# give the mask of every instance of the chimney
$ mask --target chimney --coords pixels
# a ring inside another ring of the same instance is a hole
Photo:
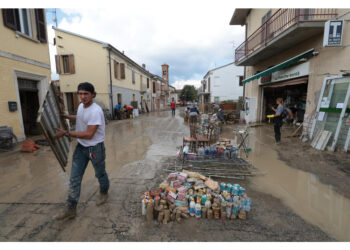
[[[142,64],[142,68],[146,69],[146,65],[144,64]]]

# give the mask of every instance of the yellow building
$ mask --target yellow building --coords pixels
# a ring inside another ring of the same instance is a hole
[[[331,76],[345,77],[344,73],[350,73],[350,9],[236,9],[230,21],[230,25],[245,25],[246,31],[245,40],[235,51],[235,64],[239,66],[245,66],[244,79],[244,96],[246,100],[246,107],[244,114],[247,122],[266,121],[266,115],[273,113],[270,106],[275,104],[276,97],[282,97],[286,105],[297,110],[296,117],[299,123],[303,122],[304,135],[311,137],[312,124],[315,120],[320,94],[325,78]],[[324,46],[324,39],[325,23],[330,20],[341,21],[343,25],[337,24],[333,31],[342,38],[340,43],[336,46]]]
[[[40,133],[40,130],[36,120],[38,109],[45,96],[51,74],[50,65],[49,49],[48,45],[45,15],[45,10],[41,9],[2,9],[0,12],[0,80],[1,87],[0,96],[0,126],[8,126],[13,128],[13,132],[17,136],[19,140],[23,140],[28,136]]]
[[[110,44],[91,38],[68,31],[53,27],[55,31],[55,41],[57,50],[56,61],[56,70],[60,77],[60,88],[64,95],[65,103],[69,113],[75,113],[77,109],[78,101],[76,94],[78,84],[85,81],[90,82],[94,85],[97,95],[95,101],[110,112],[116,104],[127,105],[131,105],[145,111],[145,103],[151,111],[152,103],[152,79],[153,75],[147,70],[145,65],[140,66],[135,62]]]

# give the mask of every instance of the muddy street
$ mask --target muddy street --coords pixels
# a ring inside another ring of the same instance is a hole
[[[106,165],[111,184],[108,203],[96,208],[95,202],[98,192],[98,183],[90,162],[84,176],[77,217],[71,220],[57,221],[51,219],[64,205],[66,199],[72,154],[75,142],[71,146],[67,172],[63,172],[49,147],[43,146],[34,153],[9,152],[0,154],[0,241],[346,241],[350,240],[350,229],[347,222],[350,218],[350,200],[337,192],[329,185],[322,183],[316,175],[292,167],[280,160],[276,150],[272,145],[273,137],[266,127],[252,128],[248,146],[252,148],[249,158],[255,166],[267,174],[236,182],[245,187],[253,203],[252,210],[248,215],[247,220],[221,221],[192,218],[164,225],[156,222],[147,222],[141,214],[141,194],[146,191],[157,186],[168,175],[162,168],[175,160],[176,147],[181,145],[183,136],[188,136],[190,130],[179,114],[172,118],[170,111],[145,114],[133,120],[112,121],[106,127]],[[222,131],[225,137],[234,139],[232,127],[228,126]]]

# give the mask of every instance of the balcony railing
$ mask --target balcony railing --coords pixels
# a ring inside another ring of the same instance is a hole
[[[284,31],[299,23],[306,22],[315,22],[325,21],[337,17],[336,9],[279,9],[261,26],[242,43],[235,51],[235,63],[237,63],[244,58],[259,48],[265,45],[274,38],[275,38],[279,35]]]

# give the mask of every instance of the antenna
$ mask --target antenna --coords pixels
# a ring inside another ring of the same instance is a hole
[[[54,17],[52,19],[53,23],[54,21],[56,25],[55,27],[57,28],[58,27],[57,20],[57,12],[55,7],[54,10],[47,10],[47,12],[54,14]]]

